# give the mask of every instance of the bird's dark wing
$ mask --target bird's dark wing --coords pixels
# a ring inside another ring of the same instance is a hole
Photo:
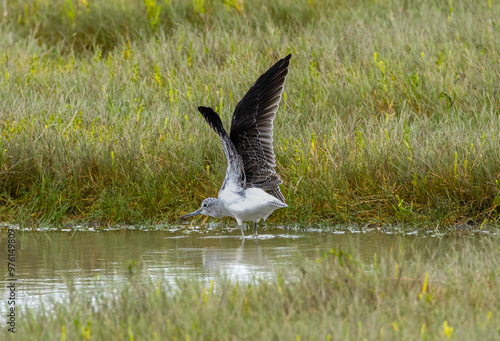
[[[198,109],[199,111],[213,130],[219,135],[228,162],[228,166],[226,172],[226,176],[222,187],[224,187],[228,181],[238,183],[243,187],[245,187],[245,175],[243,161],[231,139],[225,130],[218,114],[211,108],[199,106]]]
[[[265,73],[261,75],[237,105],[233,116],[230,133],[230,138],[243,161],[247,187],[259,187],[283,202],[284,198],[279,188],[282,182],[279,175],[275,171],[276,162],[273,147],[273,122],[278,108],[287,74],[291,54],[280,60]]]

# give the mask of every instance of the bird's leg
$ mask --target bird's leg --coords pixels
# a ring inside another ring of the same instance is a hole
[[[255,221],[254,234],[254,238],[258,237],[257,236],[257,221]]]
[[[246,238],[245,237],[243,229],[243,225],[241,224],[239,224],[239,228],[240,228],[242,234],[242,238]]]

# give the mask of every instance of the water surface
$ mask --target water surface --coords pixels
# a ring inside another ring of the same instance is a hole
[[[246,282],[261,278],[274,280],[278,267],[282,269],[299,257],[317,257],[333,248],[354,254],[360,261],[371,262],[376,254],[378,258],[397,253],[410,246],[416,248],[423,243],[441,248],[444,241],[424,233],[406,235],[377,232],[344,231],[324,232],[312,229],[300,231],[266,230],[257,240],[249,239],[242,240],[238,230],[220,232],[187,230],[125,230],[102,232],[75,230],[44,232],[16,231],[17,250],[16,271],[17,282],[16,301],[18,309],[23,306],[35,307],[64,299],[70,287],[81,290],[91,290],[104,285],[119,285],[128,282],[132,276],[175,283],[176,278],[188,277],[208,282],[219,274],[240,282]],[[6,235],[0,236],[0,257],[7,260]],[[1,300],[0,310],[3,317],[6,310],[6,300]],[[6,277],[2,276],[1,286],[6,288]]]

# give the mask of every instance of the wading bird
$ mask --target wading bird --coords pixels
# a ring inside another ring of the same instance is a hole
[[[204,215],[218,218],[228,216],[235,218],[244,237],[242,224],[246,221],[253,221],[255,225],[254,235],[257,236],[257,222],[261,219],[265,220],[275,209],[287,207],[279,186],[282,182],[279,175],[275,171],[276,162],[273,147],[273,123],[280,101],[289,66],[291,54],[275,63],[268,71],[261,75],[237,105],[234,112],[229,136],[226,132],[219,116],[214,110],[208,107],[198,107],[199,111],[213,130],[219,135],[228,163],[225,178],[216,198],[211,197],[204,200],[199,209],[180,218],[187,218],[199,215]]]

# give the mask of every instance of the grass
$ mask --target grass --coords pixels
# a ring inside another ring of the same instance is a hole
[[[214,106],[228,125],[233,108],[257,77],[281,57],[292,52],[293,56],[283,99],[275,123],[275,149],[283,192],[290,208],[273,213],[271,222],[349,222],[382,224],[400,222],[430,226],[440,225],[498,223],[500,218],[500,48],[500,6],[491,1],[369,1],[218,1],[214,0],[170,1],[67,0],[63,1],[28,0],[7,3],[0,21],[0,221],[18,222],[25,226],[95,220],[106,223],[172,222],[180,215],[197,207],[204,197],[216,195],[225,172],[225,160],[218,140],[197,112],[198,105]]]
[[[278,272],[277,280],[270,281],[258,280],[248,284],[239,284],[220,277],[210,284],[188,279],[179,279],[175,287],[162,281],[152,282],[143,274],[132,276],[128,284],[106,286],[85,292],[73,291],[66,300],[55,304],[54,308],[20,309],[15,340],[90,340],[117,339],[122,340],[191,339],[339,340],[454,340],[492,340],[500,337],[500,251],[498,237],[486,238],[464,237],[458,240],[448,239],[438,248],[423,244],[416,248],[411,243],[365,263],[359,262],[356,256],[336,249],[312,259],[297,259],[294,263]],[[7,333],[5,327],[0,332]]]

